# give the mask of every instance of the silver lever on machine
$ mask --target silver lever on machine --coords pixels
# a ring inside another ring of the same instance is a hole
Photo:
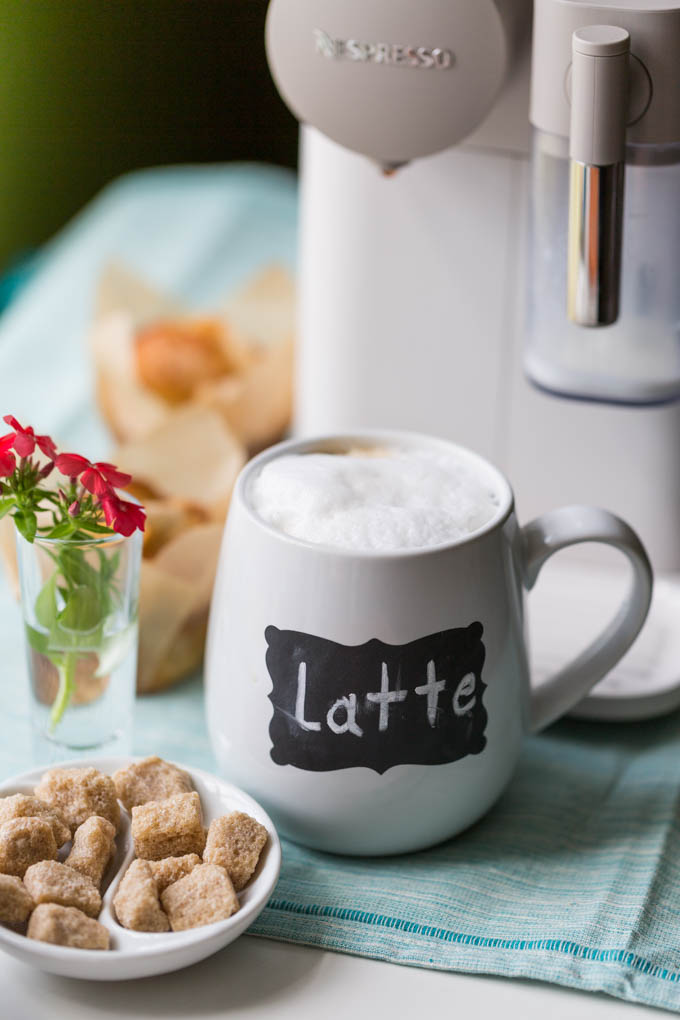
[[[619,312],[626,124],[628,104],[628,70],[630,39],[628,31],[615,26],[595,25],[581,28],[572,34],[572,54],[568,268],[568,317],[579,326],[605,326],[616,322]]]

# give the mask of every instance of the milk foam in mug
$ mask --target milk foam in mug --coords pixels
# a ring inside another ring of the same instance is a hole
[[[473,534],[496,513],[501,496],[494,488],[493,481],[467,464],[452,450],[385,448],[374,447],[339,453],[287,454],[269,461],[254,478],[249,492],[253,508],[263,520],[289,535],[311,542],[356,551],[379,550],[389,552],[435,546]]]

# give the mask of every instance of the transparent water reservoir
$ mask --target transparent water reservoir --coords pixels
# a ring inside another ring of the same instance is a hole
[[[617,321],[609,326],[587,328],[573,324],[567,317],[567,253],[569,189],[568,139],[534,129],[532,151],[528,278],[528,303],[525,369],[530,380],[540,388],[559,395],[603,402],[646,405],[680,400],[680,144],[661,146],[628,146],[626,151],[620,315]]]

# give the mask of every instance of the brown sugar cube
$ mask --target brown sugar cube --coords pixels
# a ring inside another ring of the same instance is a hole
[[[24,877],[24,883],[35,904],[50,903],[75,907],[92,917],[97,917],[101,908],[101,896],[91,879],[65,864],[55,861],[41,861],[28,868]]]
[[[118,797],[128,810],[151,801],[160,801],[177,794],[191,792],[193,787],[190,777],[186,772],[156,756],[152,756],[130,765],[115,772],[112,777]]]
[[[149,865],[159,893],[163,892],[167,887],[191,872],[195,867],[201,864],[201,859],[197,854],[193,853],[177,857],[169,857],[159,861],[150,861]]]
[[[203,857],[205,862],[222,866],[228,873],[236,891],[242,890],[252,876],[258,863],[260,855],[268,837],[266,828],[250,816],[241,812],[234,812],[213,820],[209,828]]]
[[[120,810],[114,785],[110,776],[105,775],[92,767],[63,769],[55,768],[44,773],[39,783],[34,790],[35,796],[50,805],[61,814],[72,833],[86,820],[93,815],[104,817],[117,828],[120,820]]]
[[[22,794],[16,794],[8,797],[0,798],[0,825],[6,821],[20,817],[41,817],[51,825],[56,844],[58,848],[71,838],[71,832],[61,816],[47,804],[35,797]]]
[[[196,792],[175,795],[159,802],[150,802],[132,808],[132,820],[131,829],[137,858],[155,860],[192,853],[202,854],[206,837],[202,822],[200,799]]]
[[[168,931],[170,926],[168,919],[160,904],[158,890],[149,863],[144,860],[137,859],[132,861],[120,884],[113,901],[114,909],[119,922],[123,927],[137,931],[154,932]]]
[[[30,895],[19,877],[2,874],[0,878],[0,922],[8,924],[20,924],[26,921],[33,908],[33,902]]]
[[[104,926],[75,907],[46,903],[36,907],[30,918],[27,933],[29,938],[58,945],[84,949],[101,950],[109,950],[109,932]]]
[[[0,826],[0,872],[23,877],[27,869],[36,862],[57,858],[57,848],[52,828],[45,819],[33,817],[20,817],[9,820]]]
[[[91,879],[95,886],[99,887],[105,870],[109,861],[115,850],[115,829],[111,822],[100,816],[95,816],[90,817],[78,827],[74,835],[72,848],[65,862],[70,867]]]
[[[168,887],[161,895],[161,902],[168,916],[173,931],[180,931],[201,926],[228,918],[239,909],[239,902],[230,879],[224,869],[214,864],[202,864],[193,869],[188,875]]]

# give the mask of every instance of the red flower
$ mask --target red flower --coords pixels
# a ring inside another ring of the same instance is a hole
[[[130,474],[119,471],[114,465],[104,462],[93,462],[83,473],[80,480],[84,487],[92,493],[100,497],[108,493],[110,489],[123,488],[129,484],[132,478]]]
[[[119,498],[117,489],[124,489],[133,478],[109,462],[95,462],[75,453],[58,454],[53,440],[48,435],[37,435],[32,427],[24,427],[10,414],[3,418],[14,430],[0,439],[0,479],[10,477],[17,468],[17,454],[23,459],[31,456],[37,447],[50,460],[43,466],[30,463],[30,470],[22,473],[20,480],[28,479],[38,498],[36,504],[46,494],[38,485],[55,467],[72,482],[67,493],[58,488],[62,515],[78,522],[85,531],[101,524],[102,514],[107,526],[124,537],[129,537],[138,529],[144,532],[146,517],[144,509],[138,503]],[[84,497],[85,490],[95,498]],[[76,479],[80,484],[81,488],[76,487]]]
[[[15,430],[15,437],[13,442],[14,450],[22,457],[32,456],[37,445],[44,455],[51,460],[55,459],[57,452],[53,440],[47,435],[36,435],[32,426],[26,428],[22,427],[15,417],[11,415],[6,415],[3,420]]]
[[[91,493],[101,498],[116,488],[124,488],[131,480],[131,475],[120,471],[113,465],[106,462],[91,462],[78,454],[62,454],[57,457],[56,463],[58,470],[69,477],[80,477],[81,484]]]
[[[8,477],[15,470],[16,462],[15,455],[10,451],[15,440],[15,433],[10,433],[5,436],[0,438],[0,478]]]
[[[135,503],[118,498],[114,492],[110,491],[101,497],[100,501],[107,525],[115,531],[125,537],[129,537],[137,529],[144,532],[146,515],[142,507]]]
[[[47,435],[38,435],[36,438],[36,442],[39,448],[44,455],[49,458],[50,461],[54,461],[57,455],[57,449],[53,440]]]
[[[56,461],[57,469],[63,474],[69,477],[76,477],[90,466],[90,462],[85,458],[76,454],[65,453],[57,456]]]

